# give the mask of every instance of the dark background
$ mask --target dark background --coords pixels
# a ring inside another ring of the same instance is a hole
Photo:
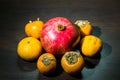
[[[120,0],[0,0],[0,80],[120,80]],[[46,76],[42,74],[37,70],[36,66],[36,62],[27,62],[19,58],[16,51],[17,45],[20,40],[24,37],[26,36],[24,31],[24,27],[26,23],[30,20],[35,20],[39,17],[40,18],[44,21],[46,21],[51,18],[57,16],[61,16],[65,17],[69,19],[73,22],[77,20],[78,19],[86,19],[90,21],[93,27],[93,35],[95,35],[101,38],[103,42],[103,46],[102,51],[101,51],[99,56],[91,60],[88,59],[88,61],[86,65],[79,76],[71,76],[67,74],[59,67],[58,72],[51,76]]]

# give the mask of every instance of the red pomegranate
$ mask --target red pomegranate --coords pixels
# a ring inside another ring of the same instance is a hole
[[[58,55],[62,55],[67,51],[73,50],[76,45],[77,45],[80,40],[80,34],[77,28],[73,25],[71,21],[66,18],[62,17],[57,17],[53,18],[47,21],[44,25],[42,29],[41,37],[40,38],[42,45],[46,52],[53,53],[51,54]]]

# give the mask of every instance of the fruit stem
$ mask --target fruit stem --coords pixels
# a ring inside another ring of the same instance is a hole
[[[37,21],[41,20],[39,19],[41,18],[37,18]]]
[[[57,26],[57,27],[59,31],[61,31],[65,29],[65,26],[64,26],[60,24]]]
[[[30,23],[32,23],[31,19],[29,22]]]

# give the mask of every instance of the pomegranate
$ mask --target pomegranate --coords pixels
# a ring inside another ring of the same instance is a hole
[[[71,21],[66,18],[62,17],[56,17],[54,18],[53,18],[47,21],[43,26],[41,36],[40,38],[42,45],[46,52],[53,53],[51,54],[58,55],[62,55],[67,51],[73,50],[76,45],[77,45],[80,40],[80,33],[78,29],[76,29],[78,28],[74,26]]]

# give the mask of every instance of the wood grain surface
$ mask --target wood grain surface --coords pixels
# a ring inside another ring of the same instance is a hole
[[[0,80],[120,80],[120,28],[120,0],[0,0]],[[93,27],[93,35],[95,35],[101,38],[103,42],[103,47],[100,53],[100,55],[92,59],[85,58],[88,60],[88,61],[85,66],[81,73],[75,76],[68,75],[68,74],[63,71],[60,65],[59,64],[56,73],[52,74],[51,76],[47,76],[40,73],[36,67],[36,62],[28,62],[23,60],[18,57],[16,49],[18,43],[22,38],[26,36],[24,30],[25,24],[30,20],[35,20],[39,17],[40,18],[45,22],[49,19],[57,16],[61,16],[65,17],[69,19],[73,22],[77,20],[78,19],[86,19],[90,21]]]

